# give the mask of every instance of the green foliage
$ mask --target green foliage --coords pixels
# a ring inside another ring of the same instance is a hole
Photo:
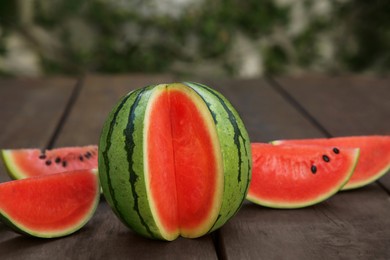
[[[34,23],[47,31],[63,44],[59,60],[41,52],[43,69],[49,73],[78,73],[86,71],[107,72],[168,72],[177,61],[193,64],[206,60],[218,63],[227,74],[234,74],[237,70],[235,61],[229,58],[229,53],[235,48],[234,43],[238,32],[251,40],[257,49],[267,73],[278,73],[289,72],[290,65],[309,70],[322,62],[319,44],[322,35],[336,35],[331,42],[336,56],[328,60],[333,64],[323,64],[324,71],[340,68],[350,71],[360,71],[371,70],[385,72],[390,68],[390,1],[374,0],[339,1],[327,0],[332,9],[331,13],[325,16],[312,15],[311,12],[316,2],[305,0],[298,0],[305,9],[304,17],[308,22],[307,26],[297,34],[289,34],[289,28],[294,22],[292,15],[293,6],[278,6],[274,0],[224,0],[204,1],[202,5],[188,7],[178,16],[164,15],[154,11],[155,0],[112,1],[108,0],[58,0],[54,1],[34,0]],[[10,31],[23,30],[23,26],[18,23],[18,2],[6,0],[0,2],[0,56],[5,55],[7,48],[4,40]],[[89,45],[83,45],[83,39],[77,40],[76,28],[69,25],[75,19],[88,28],[93,38]],[[276,32],[284,34],[284,43],[274,41]]]
[[[265,54],[265,66],[267,71],[266,72],[270,74],[277,74],[281,73],[285,71],[285,66],[288,62],[288,58],[286,53],[284,49],[279,46],[275,45],[277,46],[273,46],[266,51]]]
[[[311,22],[307,28],[303,32],[293,39],[293,44],[295,48],[297,55],[297,61],[300,66],[305,67],[309,67],[317,61],[318,56],[318,49],[316,43],[319,35],[328,29],[328,24],[320,19]]]
[[[148,1],[141,1],[134,10],[112,8],[106,1],[84,1],[69,0],[67,1],[56,1],[60,3],[53,6],[50,12],[45,12],[41,6],[37,3],[37,23],[46,28],[60,27],[68,17],[80,16],[103,37],[98,38],[95,49],[85,53],[85,51],[69,48],[66,55],[73,63],[72,69],[76,72],[80,70],[88,70],[92,69],[101,72],[119,72],[134,71],[157,72],[167,70],[175,60],[179,60],[192,62],[203,59],[226,60],[225,56],[231,46],[234,32],[241,31],[254,38],[264,35],[270,32],[275,25],[287,23],[287,14],[286,9],[277,8],[271,0],[262,1],[252,0],[247,1],[231,0],[220,0],[205,4],[199,8],[185,10],[179,18],[172,18],[168,16],[146,16],[137,11],[148,6]],[[137,42],[123,42],[120,51],[116,46],[120,40],[124,37],[121,28],[124,23],[134,23],[141,28]],[[194,35],[197,39],[198,43],[196,55],[188,55],[185,48],[190,35]],[[148,43],[147,35],[152,31],[157,33],[157,40]],[[63,32],[60,39],[69,46],[70,42],[67,32]],[[233,71],[231,64],[223,63],[227,72]],[[70,69],[64,66],[64,71]]]
[[[16,22],[14,18],[15,18],[16,11],[17,7],[16,5],[16,1],[0,1],[0,26],[3,28],[7,28],[14,27]]]
[[[376,68],[383,72],[390,69],[390,1],[374,0],[371,1],[357,0],[348,2],[340,7],[338,11],[338,17],[345,17],[344,21],[352,33],[356,38],[357,48],[351,49],[348,45],[343,47],[343,60],[348,68],[354,71],[362,71],[368,68]]]

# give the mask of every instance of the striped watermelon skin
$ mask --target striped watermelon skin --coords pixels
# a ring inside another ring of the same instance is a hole
[[[164,84],[160,85],[153,85],[130,92],[120,100],[110,113],[103,128],[99,145],[99,170],[100,180],[105,198],[115,213],[124,224],[143,236],[155,239],[173,240],[180,234],[168,234],[162,231],[153,215],[145,177],[145,113],[154,91],[159,91],[163,88],[169,88],[169,85]],[[217,218],[204,234],[219,228],[237,212],[246,196],[251,176],[251,152],[249,138],[242,121],[234,108],[220,93],[205,86],[195,83],[178,84],[183,88],[189,88],[197,93],[205,103],[208,108],[213,119],[218,136],[224,173],[222,200]],[[177,87],[178,83],[173,84]]]
[[[218,134],[222,147],[229,147],[229,149],[222,149],[223,157],[223,161],[225,176],[224,198],[218,219],[212,228],[211,231],[219,228],[229,219],[236,214],[245,198],[247,193],[251,177],[252,157],[250,143],[248,142],[249,137],[240,116],[228,100],[216,91],[202,84],[189,82],[185,82],[185,84],[195,90],[204,100],[208,106],[215,122]],[[237,209],[234,211],[230,210],[233,208]]]
[[[111,112],[103,128],[99,145],[100,148],[98,160],[100,180],[104,195],[109,204],[121,221],[131,229],[144,236],[159,239],[164,239],[161,235],[150,210],[147,196],[143,171],[144,164],[143,157],[143,123],[146,105],[155,86],[150,86],[145,88],[132,92],[125,96]]]

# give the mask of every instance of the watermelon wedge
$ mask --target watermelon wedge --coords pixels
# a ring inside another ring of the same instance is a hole
[[[84,169],[92,169],[97,168],[97,152],[98,148],[97,145],[89,145],[91,146],[75,147],[66,147],[42,151],[38,149],[7,149],[1,151],[2,158],[6,167],[8,175],[13,179],[22,179],[30,177],[54,173]]]
[[[20,233],[37,237],[48,238],[58,237],[68,235],[78,230],[87,223],[95,211],[100,197],[97,172],[93,170],[80,170],[74,171],[33,177],[26,179],[7,182],[0,184],[0,215],[1,219],[4,223]]]
[[[381,177],[389,171],[390,167],[390,136],[384,136],[374,135],[372,136],[358,136],[342,137],[326,138],[310,139],[288,140],[282,140],[274,141],[273,144],[298,144],[315,145],[330,146],[340,148],[340,147],[351,148],[360,148],[360,155],[358,163],[352,177],[346,185],[341,189],[345,190],[359,188],[373,182]]]
[[[253,168],[252,173],[252,178],[249,189],[247,199],[257,204],[273,208],[299,208],[309,206],[318,203],[327,199],[336,193],[348,181],[352,174],[359,156],[359,149],[343,148],[336,150],[328,147],[316,146],[290,146],[286,145],[280,146],[275,146],[271,144],[257,143],[252,143]]]

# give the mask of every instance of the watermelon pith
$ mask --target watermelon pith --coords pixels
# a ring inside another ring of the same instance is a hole
[[[355,170],[351,178],[348,182],[342,189],[345,190],[358,188],[373,182],[381,177],[390,170],[390,136],[354,136],[344,137],[324,138],[310,139],[288,140],[280,140],[272,142],[275,144],[298,144],[315,145],[330,146],[350,148],[360,148],[360,156]]]
[[[67,147],[41,151],[38,149],[6,149],[1,151],[2,158],[6,167],[7,172],[12,179],[22,179],[40,175],[85,169],[92,169],[97,168],[97,145],[88,145],[90,146],[76,147]]]
[[[252,143],[253,167],[252,179],[247,197],[247,199],[257,204],[274,208],[297,208],[309,206],[325,200],[340,190],[343,185],[348,181],[352,174],[359,156],[359,149],[344,148],[334,149],[332,147],[312,146],[291,146],[287,145],[277,146],[270,144],[256,143]]]
[[[50,238],[68,235],[78,230],[86,224],[96,210],[100,196],[97,171],[93,170],[81,170],[33,177],[26,179],[7,182],[0,184],[0,216],[3,222],[12,228],[21,233],[44,238]]]
[[[118,217],[128,226],[143,236],[158,239],[173,240],[179,236],[190,237],[199,237],[219,227],[235,214],[245,198],[250,178],[251,154],[247,133],[236,111],[220,94],[202,85],[195,83],[176,83],[151,86],[131,92],[120,101],[110,114],[104,126],[100,141],[99,169],[104,195]]]

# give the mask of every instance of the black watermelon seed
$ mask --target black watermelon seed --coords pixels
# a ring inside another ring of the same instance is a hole
[[[51,160],[48,160],[44,163],[49,166],[49,164],[50,166],[52,162],[51,161]]]
[[[63,167],[66,167],[67,166],[67,162],[65,161],[63,161],[62,164]]]
[[[317,167],[314,165],[312,165],[311,167],[311,171],[314,175],[317,171]]]
[[[333,147],[333,151],[335,154],[339,154],[340,153],[339,149],[335,147],[334,149]]]
[[[79,158],[80,161],[83,161],[84,159],[82,155],[80,155]]]
[[[41,154],[39,157],[39,159],[46,159],[46,155],[45,154]]]
[[[55,160],[55,164],[56,162],[57,164],[61,162],[61,158],[57,157]]]
[[[325,162],[329,162],[330,160],[330,159],[327,155],[323,155],[322,157]]]

